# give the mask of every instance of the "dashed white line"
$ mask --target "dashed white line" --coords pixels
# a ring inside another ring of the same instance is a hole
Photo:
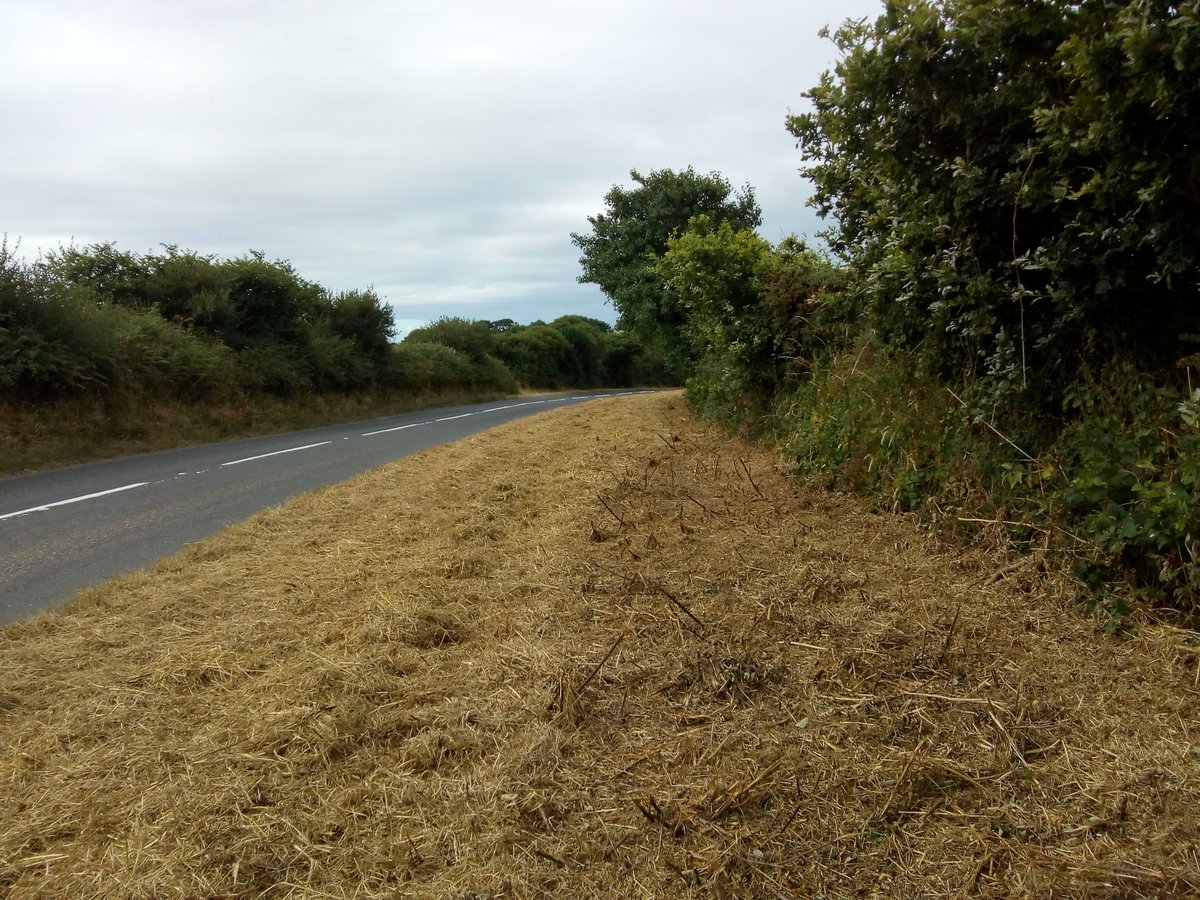
[[[440,418],[433,420],[436,422],[443,422],[455,420],[472,416],[477,413],[471,412],[457,415]]]
[[[388,433],[419,427],[430,424],[429,422],[421,422],[388,428],[380,430],[364,433],[360,436],[365,437]]]
[[[221,463],[221,467],[230,466],[288,453],[309,449],[330,444],[333,442],[331,440],[317,443],[296,447],[286,449]]]
[[[18,517],[31,513],[47,511],[52,508],[71,504],[101,497],[146,486],[151,482],[140,482],[76,497],[50,503],[0,515],[0,520]]]

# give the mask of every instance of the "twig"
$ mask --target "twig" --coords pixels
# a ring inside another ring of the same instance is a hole
[[[753,790],[766,779],[772,775],[782,764],[783,760],[779,759],[765,768],[761,773],[748,782],[741,784],[736,783],[726,790],[724,799],[718,803],[715,796],[710,797],[711,808],[709,819],[715,821],[731,811],[738,809],[744,804]]]
[[[1003,434],[987,421],[980,419],[980,423],[986,427],[1019,453],[1026,461],[1033,462],[1034,458],[1028,453]],[[963,399],[948,386],[945,390],[965,408],[969,408]]]
[[[669,591],[659,583],[655,582],[652,586],[662,594],[686,615],[702,628],[706,628],[705,624],[684,604]]]
[[[658,436],[668,447],[670,449],[677,454],[681,452],[673,443],[669,441],[661,434],[656,432],[656,436]]]
[[[880,819],[886,817],[888,811],[898,791],[900,786],[906,778],[922,747],[926,739],[921,739],[911,752],[908,757],[896,781],[893,785],[885,802],[879,810],[876,815]]]
[[[615,512],[603,496],[598,494],[597,497],[602,504],[619,523],[623,528],[627,526],[623,518]]]
[[[747,461],[743,458],[739,458],[739,460],[748,480],[759,497],[765,499],[763,493],[755,482],[751,474]]]
[[[625,637],[626,632],[623,631],[615,640],[605,655],[596,665],[580,685],[577,690],[577,694],[581,695],[599,673],[602,668],[612,656],[615,651]]]
[[[564,860],[550,853],[537,848],[533,848],[534,854],[560,867],[565,867],[566,863]]]
[[[1013,520],[993,519],[966,517],[957,517],[957,521],[968,523],[988,524],[999,525],[1006,525],[1026,528],[1041,533],[1049,533],[1049,530],[1032,524]]]
[[[682,837],[686,830],[683,825],[672,821],[664,812],[653,796],[648,796],[645,801],[635,798],[633,802],[645,818],[652,823],[668,829],[677,837]]]
[[[961,605],[956,608],[954,616],[943,642],[941,649],[938,656],[938,666],[944,662],[958,624],[961,612]]]

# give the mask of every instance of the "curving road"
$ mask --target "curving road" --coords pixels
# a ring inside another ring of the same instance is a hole
[[[156,453],[0,480],[0,625],[57,606],[81,589],[120,573],[143,567],[172,552],[298,494],[344,480],[384,463],[539,411],[601,397],[618,396],[632,392],[591,392],[458,406],[300,432]]]

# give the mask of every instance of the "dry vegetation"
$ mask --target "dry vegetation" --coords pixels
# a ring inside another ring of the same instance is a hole
[[[1054,582],[986,555],[953,553],[902,520],[788,481],[772,456],[687,419],[677,394],[601,401],[532,418],[420,455],[266,513],[143,572],[86,593],[67,612],[0,629],[0,894],[15,897],[380,897],[1200,896],[1200,641],[1198,634],[1147,623],[1129,640],[1105,635],[1054,595]]]

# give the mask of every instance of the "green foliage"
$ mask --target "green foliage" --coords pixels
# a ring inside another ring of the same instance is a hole
[[[332,333],[348,341],[357,348],[375,364],[386,364],[389,352],[390,340],[395,333],[394,315],[391,308],[372,290],[360,291],[346,291],[334,296],[325,311],[325,318]]]
[[[565,338],[570,349],[566,357],[560,360],[559,367],[565,379],[565,383],[572,386],[587,387],[602,385],[604,337],[608,330],[606,323],[600,323],[604,328],[597,327],[595,320],[579,316],[561,316],[549,324]]]
[[[257,251],[232,260],[219,260],[169,246],[146,255],[121,251],[109,244],[62,248],[31,264],[16,258],[5,239],[0,245],[0,406],[69,418],[86,409],[83,442],[93,447],[133,438],[161,447],[170,441],[144,432],[164,410],[197,422],[250,410],[346,407],[411,406],[421,396],[467,397],[515,392],[520,385],[545,388],[643,383],[664,378],[661,363],[644,353],[639,343],[600,320],[563,315],[551,325],[523,326],[511,320],[488,322],[447,317],[413,333],[400,345],[390,343],[395,330],[392,309],[371,289],[335,294],[301,277],[287,261],[271,261]]]
[[[393,362],[401,382],[422,393],[440,393],[449,391],[470,389],[475,386],[477,369],[471,358],[465,354],[451,347],[440,343],[406,340],[392,348]]]
[[[145,307],[150,304],[143,291],[148,272],[145,262],[138,254],[117,250],[112,242],[83,248],[69,247],[48,254],[42,266],[56,280],[90,290],[98,302],[133,307]]]
[[[236,378],[233,355],[225,345],[185,330],[175,323],[166,321],[153,310],[139,310],[126,316],[119,331],[120,351],[113,379],[116,386],[139,393],[152,393],[179,398],[198,399],[229,395]]]
[[[589,387],[660,383],[665,379],[661,365],[646,355],[641,344],[629,335],[613,331],[606,322],[582,316],[561,316],[549,325],[539,322],[526,326],[507,320],[492,322],[454,317],[444,317],[409,334],[403,343],[431,343],[453,348],[476,363],[483,383],[544,388]]]
[[[611,191],[590,235],[579,236],[585,280],[602,285],[627,323],[665,348],[673,372],[688,372],[688,398],[698,410],[736,427],[768,428],[808,475],[876,496],[959,532],[989,522],[1019,547],[1062,555],[1119,620],[1131,597],[1200,615],[1200,393],[1182,389],[1179,367],[1200,362],[1188,352],[1200,331],[1200,109],[1200,3],[1153,0],[1081,4],[1059,0],[889,0],[877,21],[848,22],[834,35],[841,61],[809,94],[812,110],[788,119],[816,187],[815,206],[834,223],[828,234],[841,267],[790,238],[772,247],[736,218],[696,214],[672,220],[658,184]]]
[[[1017,545],[1063,554],[1118,619],[1133,597],[1193,613],[1200,611],[1195,535],[1200,533],[1200,395],[1181,390],[1178,365],[1196,364],[1187,347],[1200,329],[1200,170],[1196,162],[1200,81],[1198,3],[1157,0],[1086,4],[1052,0],[891,0],[877,21],[848,22],[834,34],[841,61],[809,94],[813,110],[788,119],[816,187],[815,206],[834,221],[828,237],[848,268],[835,274],[801,255],[761,276],[758,291],[784,378],[775,382],[774,429],[804,470],[960,529],[962,520],[996,522]],[[708,327],[716,347],[738,319],[727,302],[723,324]],[[706,285],[710,307],[730,292],[727,283]],[[726,370],[701,371],[707,389],[722,383]]]
[[[166,246],[162,255],[147,255],[142,258],[143,274],[139,280],[140,306],[156,308],[161,316],[188,331],[199,331],[222,339],[237,328],[238,315],[230,296],[230,286],[227,275],[214,258],[180,250],[174,246]]]
[[[1027,3],[1020,0],[893,0],[876,23],[847,23],[833,37],[843,58],[809,95],[815,111],[788,120],[808,162],[819,210],[835,217],[834,244],[863,272],[862,289],[879,335],[899,347],[918,348],[923,367],[942,378],[986,378],[1005,390],[1008,401],[1052,410],[1080,365],[1122,353],[1159,365],[1180,356],[1179,334],[1200,329],[1200,189],[1194,151],[1200,132],[1195,106],[1200,78],[1196,4],[1138,1],[1123,4]]]
[[[881,349],[867,339],[847,353],[822,360],[813,367],[810,376],[776,398],[774,438],[797,462],[798,470],[837,488],[878,495],[892,508],[933,513],[936,503],[962,503],[962,485],[949,485],[951,473],[962,460],[964,434],[961,413],[949,394],[930,381],[916,376],[914,363],[908,355]]]
[[[450,347],[469,357],[478,359],[493,352],[496,345],[496,333],[492,331],[491,323],[485,320],[471,320],[460,317],[443,317],[428,325],[410,332],[404,342],[435,343]]]
[[[11,256],[6,241],[0,248],[0,387],[34,399],[49,399],[65,393],[105,388],[116,369],[120,355],[120,331],[131,313],[119,307],[97,305],[91,287],[66,288],[43,271],[23,263]]]
[[[717,223],[703,215],[689,221],[687,230],[668,239],[668,249],[658,263],[657,272],[685,315],[683,327],[696,368],[688,383],[689,400],[702,411],[735,421],[747,412],[747,401],[773,392],[780,374],[775,336],[766,308],[761,301],[763,280],[773,260],[770,244],[750,230],[735,230],[727,220]]]
[[[1143,600],[1200,613],[1200,435],[1200,390],[1181,400],[1178,392],[1162,387],[1126,364],[1113,364],[1095,382],[1073,387],[1068,395],[1079,416],[1062,433],[1052,451],[1066,478],[1058,498],[1083,546],[1075,568],[1085,581],[1100,590],[1117,581],[1126,581]]]
[[[305,331],[304,325],[313,321],[324,304],[324,291],[317,285],[300,278],[289,263],[281,261],[268,261],[262,253],[254,251],[247,256],[226,261],[220,265],[229,287],[229,298],[235,314],[236,327],[223,335],[224,340],[235,350],[262,345],[297,345],[303,342]],[[269,351],[273,356],[282,352],[278,346]]]
[[[610,387],[627,387],[670,383],[662,360],[646,350],[632,335],[619,331],[611,331],[600,334],[601,352],[601,384]]]
[[[526,385],[553,388],[563,387],[566,383],[565,374],[570,365],[571,342],[557,329],[545,324],[534,324],[524,328],[506,330],[496,344],[496,354],[507,366],[518,382]]]
[[[635,170],[630,175],[636,186],[628,189],[615,184],[605,197],[605,212],[589,218],[591,233],[572,233],[572,241],[582,250],[580,282],[598,284],[620,313],[620,325],[662,355],[671,374],[681,380],[686,379],[694,359],[684,331],[687,314],[672,291],[667,290],[656,263],[667,250],[670,237],[685,230],[691,218],[706,214],[715,225],[727,221],[735,230],[752,229],[761,223],[761,211],[749,185],[734,193],[728,181],[716,173],[701,176],[690,167],[680,172],[662,169],[644,176]]]

